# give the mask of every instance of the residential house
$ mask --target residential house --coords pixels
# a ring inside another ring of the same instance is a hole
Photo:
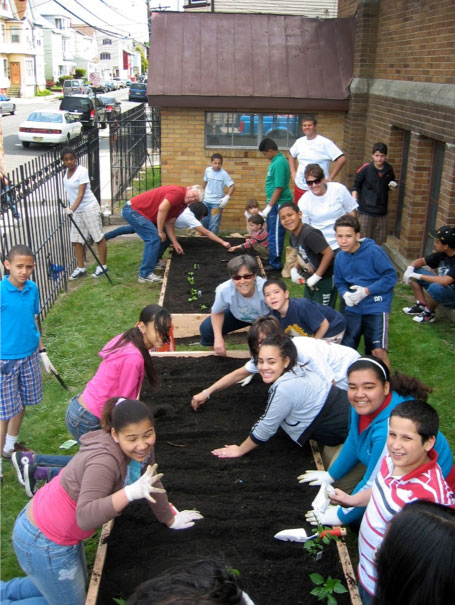
[[[86,78],[91,81],[97,78],[92,76],[96,73],[100,80],[104,80],[101,68],[100,63],[95,29],[91,26],[79,24],[74,24],[72,27],[75,33],[75,64],[76,68],[85,70]]]
[[[132,38],[125,36],[120,36],[116,37],[102,32],[97,32],[96,36],[98,48],[98,55],[102,72],[110,75],[104,79],[110,79],[113,77],[118,77],[130,80],[133,75],[133,58],[136,53],[135,49],[136,43]]]
[[[185,0],[184,11],[195,11],[227,13],[282,14],[321,18],[335,18],[337,15],[337,0],[319,0],[316,2],[313,0],[237,0],[234,2],[231,0]]]
[[[65,11],[57,6],[48,8],[48,3],[42,4],[35,3],[35,7],[43,18],[46,25],[44,32],[45,70],[46,80],[57,81],[59,77],[72,75],[76,66],[75,55],[75,33],[71,26],[71,19]]]

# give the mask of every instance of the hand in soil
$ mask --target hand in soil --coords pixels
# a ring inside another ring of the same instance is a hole
[[[179,255],[185,254],[184,253],[184,251],[180,244],[176,243],[177,244],[173,245],[175,252]]]
[[[206,394],[204,392],[200,392],[193,396],[191,403],[191,405],[194,411],[197,411],[198,408],[206,402],[208,398]]]
[[[232,458],[241,457],[243,454],[239,446],[235,445],[226,445],[222,448],[219,448],[211,451],[212,454],[218,457],[225,458]]]
[[[215,355],[226,357],[226,348],[224,339],[221,339],[218,341],[215,340],[214,347],[214,351]]]
[[[177,513],[174,518],[172,525],[169,526],[170,529],[176,530],[180,530],[189,528],[194,525],[194,521],[199,520],[204,518],[199,511],[195,510],[184,510]]]

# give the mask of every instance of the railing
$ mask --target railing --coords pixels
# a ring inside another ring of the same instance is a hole
[[[74,267],[74,257],[69,235],[70,231],[69,221],[64,213],[60,202],[65,200],[63,185],[64,166],[60,158],[61,146],[57,146],[39,157],[21,166],[7,175],[9,185],[1,189],[0,248],[2,264],[12,246],[20,244],[26,245],[32,249],[35,255],[36,267],[31,279],[37,283],[40,293],[40,308],[39,319],[43,319],[55,301],[60,291],[67,288],[67,275]],[[83,135],[71,141],[71,147],[75,150],[79,163],[88,169],[91,181],[91,187],[99,201],[100,198],[99,159],[99,142],[97,129],[92,129],[88,135]]]

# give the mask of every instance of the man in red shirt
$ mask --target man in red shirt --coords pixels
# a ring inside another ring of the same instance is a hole
[[[202,201],[204,195],[202,187],[196,185],[189,187],[170,185],[156,188],[138,195],[129,200],[122,210],[122,215],[144,242],[144,249],[142,262],[139,271],[138,283],[147,283],[162,282],[161,278],[152,271],[166,248],[171,242],[177,254],[182,254],[183,250],[176,238],[173,219],[177,217],[187,206],[196,201]]]

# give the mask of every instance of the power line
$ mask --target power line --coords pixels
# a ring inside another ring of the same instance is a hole
[[[52,0],[64,10],[90,27],[96,30],[111,36],[119,38],[123,38],[123,34],[117,32],[113,32],[96,26],[88,22],[67,8],[57,0]]]

